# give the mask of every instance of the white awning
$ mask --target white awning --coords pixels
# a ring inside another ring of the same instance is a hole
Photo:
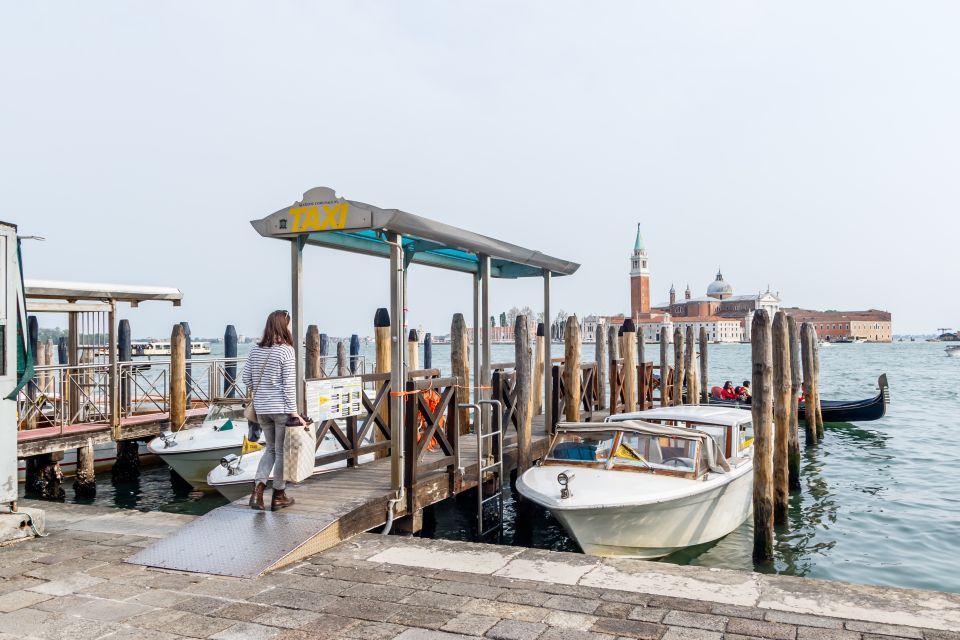
[[[180,306],[183,295],[179,289],[169,287],[83,282],[35,280],[26,279],[25,284],[25,295],[27,300],[53,300],[71,302],[83,301],[106,302],[129,302],[133,307],[144,301],[165,301],[172,302],[174,306]]]

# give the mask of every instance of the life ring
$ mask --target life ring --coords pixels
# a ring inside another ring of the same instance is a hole
[[[441,395],[435,390],[429,389],[422,392],[424,400],[431,413],[435,413],[441,401]],[[427,423],[422,411],[418,410],[417,423],[417,441],[420,442],[427,427]],[[436,437],[432,437],[430,442],[427,447],[428,451],[434,451],[438,445]],[[443,429],[445,424],[446,416],[441,416],[438,421],[437,426],[438,429]]]

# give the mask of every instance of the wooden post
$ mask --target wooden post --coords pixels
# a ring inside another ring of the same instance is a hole
[[[391,322],[389,311],[385,308],[378,308],[375,313],[374,324],[375,358],[374,373],[390,373],[392,369]],[[391,430],[400,428],[390,423],[390,402],[383,402],[381,410],[381,419],[387,424],[391,424]],[[382,442],[386,439],[381,432],[375,428],[374,433],[375,442]],[[378,459],[387,457],[387,452],[380,452],[374,456]],[[391,392],[400,393],[406,389],[391,389]]]
[[[112,478],[119,482],[131,482],[137,480],[140,474],[139,443],[135,440],[117,439],[116,444],[116,457],[111,469]],[[77,474],[74,484],[75,493],[78,497],[87,498],[95,496],[96,492],[94,473],[94,454],[89,441],[76,450],[77,464]],[[132,361],[132,347],[130,326],[128,319],[119,320],[117,334],[117,346],[118,360],[122,362]],[[120,415],[129,415],[131,406],[130,388],[130,379],[120,379],[118,387],[120,391]]]
[[[347,346],[345,342],[341,340],[338,340],[336,354],[337,372],[337,376],[344,377],[349,375],[349,364],[347,354]]]
[[[534,362],[532,370],[533,376],[532,390],[533,402],[533,415],[540,415],[544,412],[543,401],[544,392],[543,388],[544,372],[543,370],[545,327],[544,323],[540,322],[537,326],[534,351]]]
[[[660,384],[661,406],[665,407],[670,405],[671,390],[667,388],[668,372],[668,366],[669,337],[665,325],[661,325],[660,340]]]
[[[191,392],[192,378],[192,366],[190,362],[192,359],[192,336],[190,326],[188,322],[179,322],[184,331],[184,345],[183,350],[185,365],[185,378],[186,408],[192,407],[192,396]],[[171,353],[173,349],[173,345],[171,343]]]
[[[597,379],[599,391],[599,408],[602,410],[607,408],[607,380],[609,369],[607,361],[606,337],[603,325],[598,323],[595,333],[595,358],[597,369]]]
[[[684,364],[684,333],[679,327],[674,330],[674,367],[673,402],[674,406],[683,405],[683,398],[684,376],[685,371]]]
[[[419,337],[417,331],[414,329],[410,329],[408,334],[407,353],[408,370],[419,370]]]
[[[223,391],[225,396],[229,398],[237,398],[237,364],[235,360],[234,362],[228,362],[225,366],[225,374],[223,384]],[[235,326],[231,324],[226,326],[224,336],[224,357],[230,359],[236,359],[238,356],[238,335]]]
[[[94,452],[92,439],[88,439],[85,444],[77,448],[76,453],[77,461],[76,472],[73,487],[77,498],[86,499],[95,497],[96,493],[96,488],[94,462]]]
[[[623,345],[623,341],[624,325],[621,324],[618,329],[618,333],[617,346],[618,352],[622,355],[624,350]]]
[[[359,336],[356,334],[352,334],[350,340],[350,345],[349,349],[350,355],[350,368],[351,374],[356,374],[359,366],[360,344]],[[365,372],[362,369],[361,373]]]
[[[463,402],[469,402],[471,385],[469,356],[470,346],[467,328],[463,314],[455,313],[452,318],[450,335],[451,343],[451,372],[453,376],[461,379],[462,388],[457,396],[463,398]],[[460,427],[460,435],[469,433],[471,422],[471,412],[467,409],[460,409],[458,420]]]
[[[791,390],[791,421],[788,441],[789,457],[789,489],[799,491],[801,487],[800,478],[800,454],[798,425],[799,421],[799,410],[798,403],[801,390],[801,375],[799,331],[796,320],[793,316],[788,316],[788,334],[790,353]]]
[[[800,344],[803,373],[802,387],[805,407],[805,424],[806,442],[808,446],[816,444],[818,439],[814,383],[814,363],[813,344],[816,338],[812,325],[805,322],[801,325],[800,334]]]
[[[621,328],[622,329],[623,383],[624,413],[637,411],[637,401],[638,397],[637,386],[636,339],[636,327],[632,318],[626,318]]]
[[[700,404],[700,397],[698,377],[699,365],[697,355],[697,347],[694,333],[693,324],[687,326],[686,332],[685,353],[685,366],[687,390],[687,404],[696,405]]]
[[[621,332],[620,330],[622,326],[612,325],[608,329],[608,345],[609,357],[613,360],[617,360],[621,358],[620,340],[619,337]]]
[[[432,358],[432,334],[428,332],[424,335],[423,350],[423,365],[424,369],[431,369],[433,365]]]
[[[824,436],[824,426],[823,421],[820,388],[820,351],[819,342],[815,327],[811,327],[813,336],[812,341],[814,362],[813,371],[814,386],[813,384],[816,412],[817,432],[818,440],[822,440]]]
[[[646,362],[645,351],[644,336],[643,327],[639,325],[636,325],[636,344],[637,362],[641,365]]]
[[[68,340],[65,336],[58,339],[57,348],[58,364],[65,365],[69,364],[68,347]]]
[[[790,425],[791,421],[791,407],[794,403],[791,392],[790,349],[787,317],[785,311],[777,311],[772,327],[773,404],[774,416],[773,495],[774,522],[781,525],[787,523],[789,504],[789,470],[788,466]]]
[[[319,373],[318,377],[322,378],[327,376],[327,359],[329,355],[329,338],[327,333],[320,333],[319,336],[318,359]]]
[[[699,334],[700,356],[700,377],[699,382],[701,389],[701,401],[704,405],[709,403],[710,391],[708,377],[708,338],[707,331],[705,326],[701,326]]]
[[[320,333],[317,325],[313,324],[307,326],[305,342],[305,379],[316,379],[324,377],[320,355]]]
[[[752,418],[754,429],[754,443],[753,472],[754,540],[753,557],[755,561],[765,562],[773,559],[773,535],[774,531],[773,502],[773,409],[771,328],[767,311],[762,309],[755,311],[751,328],[752,360]]]
[[[171,431],[179,431],[184,425],[186,421],[186,405],[187,401],[186,384],[186,368],[185,355],[186,351],[185,332],[181,323],[173,326],[171,337],[171,356],[169,389],[170,425]]]
[[[515,322],[514,332],[515,340],[515,373],[516,405],[518,421],[518,462],[517,477],[531,467],[532,423],[533,396],[532,391],[532,367],[529,328],[527,317],[523,315],[517,315]]]
[[[564,338],[564,353],[565,359],[563,369],[563,379],[565,387],[565,419],[569,422],[580,422],[581,368],[581,334],[578,320],[575,315],[568,317],[565,325]]]

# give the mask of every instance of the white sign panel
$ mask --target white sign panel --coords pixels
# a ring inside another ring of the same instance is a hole
[[[363,390],[361,377],[351,377],[311,380],[306,383],[306,399],[307,415],[319,422],[359,415],[363,409],[362,398]]]

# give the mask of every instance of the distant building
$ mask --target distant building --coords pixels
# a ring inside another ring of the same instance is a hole
[[[860,338],[869,342],[892,342],[892,316],[890,312],[873,309],[862,311],[820,311],[796,308],[784,308],[787,314],[795,318],[798,323],[808,322],[816,329],[818,338],[823,340],[834,341],[843,338]]]

